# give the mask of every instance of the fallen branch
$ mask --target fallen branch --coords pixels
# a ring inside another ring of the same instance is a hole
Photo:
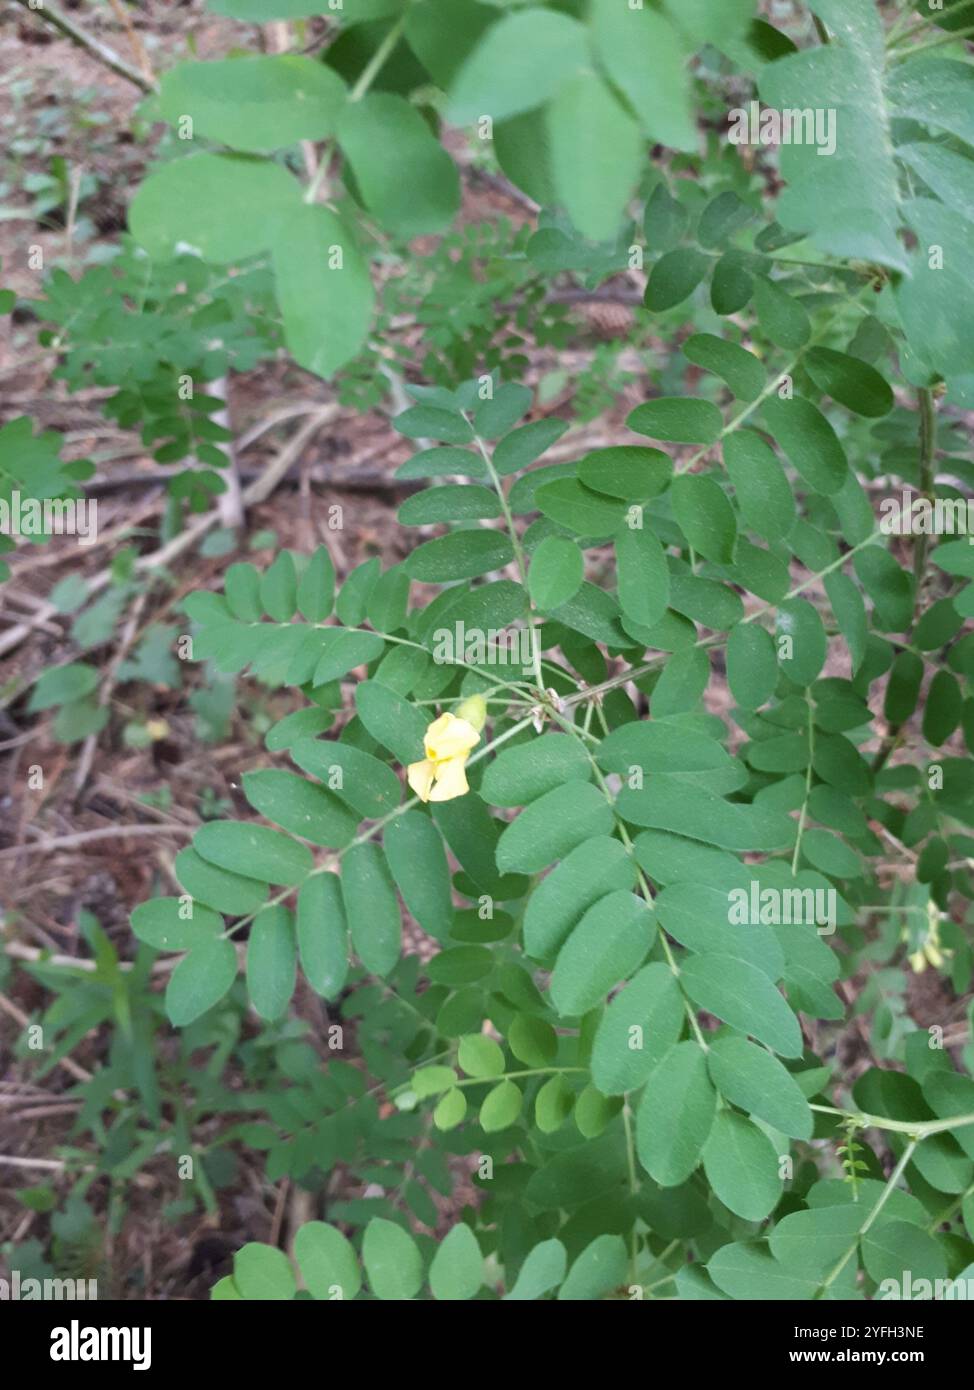
[[[30,845],[22,844],[0,851],[0,860],[10,859],[22,854],[31,854],[75,847],[90,842],[135,835],[168,833],[181,834],[194,834],[195,827],[160,826],[156,824],[150,825],[136,825],[113,826],[40,841]]]
[[[317,430],[334,418],[340,408],[335,403],[323,407],[301,428],[252,484],[244,490],[243,498],[245,506],[261,503],[266,499],[299,456],[302,449]],[[194,521],[162,548],[136,559],[135,569],[140,572],[150,572],[166,567],[185,550],[191,547],[221,520],[217,509]],[[0,657],[17,646],[38,623],[52,620],[59,611],[51,604],[45,604],[32,623],[18,624],[0,636]],[[87,581],[88,596],[92,597],[111,583],[112,573],[107,568]]]
[[[42,8],[36,8],[27,0],[17,0],[20,5],[62,33],[108,68],[146,93],[157,91],[157,84],[144,74],[133,67],[112,49],[79,27],[50,0],[46,0]]]

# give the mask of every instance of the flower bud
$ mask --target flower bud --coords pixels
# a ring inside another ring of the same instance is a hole
[[[487,707],[485,699],[479,694],[466,698],[456,710],[456,717],[464,720],[472,726],[479,733],[484,727],[487,715]]]

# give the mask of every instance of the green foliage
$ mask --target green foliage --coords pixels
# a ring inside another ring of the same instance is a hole
[[[230,1098],[211,1074],[204,1099],[216,1113],[260,1112],[221,1136],[266,1152],[266,1177],[305,1183],[321,1200],[289,1255],[249,1242],[215,1299],[510,1299],[879,1297],[908,1270],[934,1280],[972,1266],[974,1054],[916,1026],[906,1005],[907,976],[928,971],[961,996],[971,991],[974,797],[973,557],[968,541],[881,527],[871,485],[892,477],[930,501],[960,499],[972,473],[961,431],[940,410],[971,404],[968,168],[973,131],[969,64],[889,42],[873,0],[814,0],[828,42],[800,49],[740,3],[483,6],[449,0],[346,2],[341,34],[322,60],[277,55],[182,64],[165,77],[158,111],[199,146],[149,172],[130,217],[167,330],[125,369],[151,384],[199,347],[199,313],[221,313],[241,354],[282,341],[299,364],[367,403],[390,356],[383,329],[407,305],[422,328],[420,374],[394,427],[418,448],[397,476],[429,483],[399,508],[408,539],[401,565],[368,559],[338,584],[328,549],[232,564],[220,586],[184,598],[195,658],[214,673],[292,692],[293,711],[267,731],[265,765],[243,771],[234,818],[210,817],[173,865],[180,892],[135,909],[136,966],[124,981],[112,948],[94,934],[92,995],[74,1025],[180,1029],[181,1049],[231,1027],[253,1090]],[[648,275],[632,338],[664,338],[675,349],[607,447],[590,447],[526,385],[524,340],[562,347],[564,322],[546,300],[565,275],[589,290],[639,267]],[[689,62],[704,43],[716,52],[717,83],[735,68],[777,109],[836,108],[836,157],[803,143],[782,144],[783,189],[769,208],[764,169],[729,146],[700,155],[696,116],[724,102]],[[439,115],[487,139],[505,176],[546,207],[529,233],[503,225],[450,233],[460,181],[439,139]],[[36,710],[90,698],[92,668],[80,661],[41,678],[32,698]],[[876,1061],[849,1088],[834,1058],[835,1022],[856,1016]],[[114,305],[65,362],[74,381],[98,369],[89,343],[122,332]],[[307,13],[287,0],[224,0],[211,8],[256,22]],[[477,1194],[438,1242],[431,1235],[462,1164]],[[143,1016],[131,1002],[157,951],[180,956]],[[374,312],[370,258],[396,254],[411,263]],[[315,1040],[290,1013],[299,989],[329,1004],[328,1028]],[[115,270],[97,282],[51,285],[62,325]],[[299,140],[324,142],[308,189],[294,175]],[[332,1199],[327,1181],[340,1168],[356,1175],[366,1195]],[[126,385],[132,422],[152,416],[154,389]],[[166,435],[199,458],[200,419]],[[434,255],[412,257],[409,238],[444,232]],[[227,345],[189,370],[227,370]],[[422,952],[403,951],[404,927],[423,932]],[[239,1009],[258,1019],[243,1042]],[[670,149],[650,172],[646,149]]]
[[[129,240],[111,263],[90,269],[75,281],[65,270],[55,270],[45,283],[45,297],[32,305],[42,322],[56,326],[43,330],[40,341],[57,346],[61,360],[55,374],[74,391],[93,385],[117,388],[102,408],[106,415],[124,429],[138,429],[157,462],[170,466],[189,459],[193,466],[174,473],[168,484],[172,498],[195,511],[204,511],[225,485],[219,473],[229,462],[221,446],[233,437],[213,416],[226,407],[222,397],[207,395],[205,385],[225,377],[230,370],[249,370],[274,350],[277,337],[272,282],[266,270],[258,267],[233,276],[217,273],[198,257],[183,253],[171,261],[153,262]]]

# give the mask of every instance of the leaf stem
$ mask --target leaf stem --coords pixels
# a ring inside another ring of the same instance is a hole
[[[800,811],[795,844],[792,860],[791,869],[792,877],[796,875],[800,857],[802,841],[807,817],[809,800],[812,788],[813,761],[815,734],[815,726],[811,700],[807,701],[808,718],[808,730],[809,744],[804,795]]]
[[[389,30],[356,82],[349,96],[349,102],[358,102],[365,96],[398,43],[405,29],[406,17],[404,13]]]
[[[819,1287],[814,1297],[821,1298],[841,1272],[855,1252],[861,1237],[867,1233],[883,1208],[911,1159],[919,1141],[915,1136],[909,1142],[889,1178],[875,1205],[865,1219],[849,1247]]]
[[[527,561],[521,540],[517,533],[508,499],[499,476],[483,440],[476,432],[467,415],[464,411],[464,417],[471,428],[479,451],[486,467],[503,513],[506,528],[510,537],[521,582],[530,603],[529,615],[533,662],[538,691],[543,696],[545,688],[541,662],[541,652],[535,613],[527,587]]]
[[[930,1136],[969,1126],[974,1124],[974,1113],[925,1121],[900,1121],[864,1112],[858,1112],[810,1103],[810,1108],[814,1111],[833,1115],[856,1121],[860,1128],[871,1128],[910,1135],[919,1142]]]
[[[892,63],[907,59],[919,53],[939,47],[955,41],[970,39],[974,34],[974,25],[945,33],[936,38],[913,47],[905,48],[897,47],[897,51],[891,52],[889,56]],[[904,38],[911,36],[904,34]]]

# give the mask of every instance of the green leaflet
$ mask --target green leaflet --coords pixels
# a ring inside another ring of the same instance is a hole
[[[257,1242],[252,1242],[245,1245],[234,1257],[233,1280],[241,1298],[277,1301],[285,1301],[293,1298],[296,1290],[294,1274],[287,1256],[275,1247]]]
[[[624,613],[635,622],[651,627],[664,617],[670,598],[670,576],[664,551],[659,541],[652,531],[639,527],[623,527],[616,537],[615,544],[619,601]]]
[[[440,940],[444,940],[449,931],[453,913],[450,891],[449,869],[441,838],[429,818],[418,812],[406,812],[390,823],[384,835],[384,846],[390,869],[406,905],[425,931]]]
[[[345,983],[349,969],[346,913],[339,879],[334,873],[322,873],[311,878],[301,887],[298,897],[296,921],[297,939],[302,971],[314,991],[328,999],[338,997]]]
[[[355,698],[357,712],[368,732],[403,765],[424,758],[424,738],[428,721],[419,709],[381,681],[364,681],[357,686]]]
[[[587,838],[567,855],[539,885],[529,899],[524,920],[524,941],[526,953],[540,961],[551,960],[587,909],[612,890],[629,888],[636,878],[632,862],[620,841],[602,835]]]
[[[721,1110],[717,1115],[703,1151],[704,1171],[718,1198],[731,1210],[746,1220],[759,1221],[767,1217],[776,1205],[781,1195],[782,1183],[778,1173],[778,1156],[768,1137],[746,1118],[730,1110]]]
[[[586,455],[578,465],[578,480],[588,488],[612,497],[618,497],[631,502],[645,502],[663,492],[668,485],[673,469],[669,456],[659,449],[626,445],[597,449]]]
[[[401,930],[400,912],[386,862],[381,850],[374,843],[362,843],[351,847],[343,857],[341,881],[352,947],[365,967],[374,974],[384,976],[390,972],[399,958]]]
[[[285,829],[317,845],[341,848],[353,838],[358,818],[347,810],[335,795],[301,777],[283,770],[268,769],[244,774],[243,785],[247,798],[257,811]]]
[[[773,540],[785,537],[794,525],[796,518],[795,501],[783,469],[773,451],[755,430],[743,428],[729,434],[723,441],[722,449],[725,466],[734,487],[735,500],[745,522],[761,535]]]
[[[577,593],[584,576],[584,559],[578,547],[570,541],[557,536],[549,536],[543,540],[532,556],[528,577],[528,588],[532,599],[539,609],[543,610],[555,608],[568,601]]]
[[[770,699],[777,684],[778,674],[774,644],[768,632],[756,624],[736,626],[729,635],[726,660],[728,684],[735,699],[746,709],[756,709]]]
[[[451,1228],[438,1247],[430,1267],[429,1280],[434,1297],[440,1300],[464,1301],[470,1299],[479,1291],[484,1279],[484,1260],[476,1238],[468,1226],[461,1223]]]
[[[535,504],[544,515],[583,536],[595,536],[613,533],[620,525],[627,510],[622,501],[609,498],[588,488],[573,478],[565,478],[547,483],[537,489]]]
[[[278,300],[282,314],[287,344],[296,361],[307,370],[327,378],[357,353],[364,342],[372,320],[374,294],[366,264],[348,229],[332,211],[320,206],[299,205],[288,209],[276,222],[271,247]]]
[[[662,441],[705,444],[713,443],[721,434],[722,420],[719,410],[709,401],[687,398],[659,398],[638,406],[627,419],[628,426],[637,432]]]
[[[685,781],[666,773],[648,775],[642,788],[623,787],[617,799],[618,812],[630,823],[642,827],[665,830],[725,849],[735,850],[778,849],[788,847],[794,840],[794,824],[790,819],[762,806],[731,803],[705,789],[688,785]]]
[[[159,950],[189,950],[195,945],[222,934],[224,924],[218,914],[204,907],[175,898],[157,898],[141,904],[133,912],[131,918],[132,929],[140,940]]]
[[[589,781],[591,777],[591,764],[583,747],[571,736],[560,734],[551,734],[526,744],[502,750],[486,769],[481,786],[481,794],[494,805],[518,807],[534,801],[568,782]]]
[[[555,191],[581,233],[594,240],[606,240],[616,232],[642,163],[643,141],[638,127],[610,89],[598,75],[586,71],[561,86],[546,110]],[[604,159],[605,148],[613,149],[612,160]]]
[[[234,915],[245,915],[255,910],[265,901],[268,891],[267,884],[256,881],[250,877],[234,873],[207,861],[192,848],[188,848],[177,854],[174,867],[180,884],[197,901],[223,912]]]
[[[337,118],[345,102],[345,86],[335,72],[313,59],[301,56],[245,56],[206,63],[182,63],[162,75],[159,100],[162,116],[175,126],[190,119],[194,139],[201,136],[248,152],[267,153],[304,139],[321,140],[334,135]]]
[[[813,1121],[807,1102],[796,1082],[773,1054],[742,1038],[725,1036],[714,1040],[708,1054],[708,1065],[711,1077],[719,1093],[731,1102],[784,1133],[800,1139],[809,1139],[812,1134]]]
[[[778,1262],[769,1252],[763,1243],[734,1242],[723,1246],[708,1260],[707,1269],[714,1283],[732,1298],[763,1300],[807,1300],[813,1297],[820,1283],[819,1277]]]
[[[861,415],[874,418],[885,415],[892,409],[894,402],[893,394],[887,382],[874,368],[856,358],[816,345],[804,357],[805,368],[818,387],[851,410]]]
[[[719,952],[749,962],[773,981],[780,979],[784,969],[784,956],[769,926],[749,921],[744,925],[734,916],[730,894],[699,883],[679,882],[667,885],[656,898],[655,907],[659,922],[667,933],[695,953]]]
[[[840,441],[826,418],[811,402],[797,396],[791,399],[771,398],[764,403],[763,410],[768,427],[790,462],[810,486],[819,492],[831,495],[841,490],[847,475],[848,463]]]
[[[628,1259],[624,1241],[618,1235],[603,1235],[595,1238],[576,1258],[558,1292],[558,1301],[589,1301],[601,1298],[625,1282]]]
[[[536,1299],[561,1283],[566,1271],[566,1254],[564,1245],[554,1238],[540,1243],[530,1252],[521,1269],[514,1287],[505,1295],[505,1299],[520,1301]]]
[[[541,8],[501,18],[491,26],[458,73],[452,86],[447,117],[458,126],[476,121],[481,115],[489,115],[496,123],[542,105],[588,64],[584,28],[570,17]]]
[[[807,312],[801,304],[777,283],[758,276],[754,282],[754,303],[758,321],[762,330],[777,347],[795,351],[805,346],[810,336],[811,327]]]
[[[201,857],[214,865],[245,877],[280,884],[296,884],[312,869],[313,859],[307,848],[281,832],[257,825],[234,822],[212,822],[203,826],[194,837],[194,847]]]
[[[812,604],[807,599],[793,599],[779,605],[777,616],[778,660],[781,670],[798,685],[808,686],[818,677],[827,657],[828,641],[820,616]]]
[[[176,1027],[185,1027],[200,1017],[223,998],[235,980],[237,972],[237,958],[233,943],[223,937],[212,937],[194,946],[173,971],[166,989],[166,1009],[170,1022]]]
[[[424,582],[433,582],[478,576],[505,567],[514,557],[513,546],[505,534],[484,529],[457,531],[449,535],[425,542],[411,552],[406,562],[406,568],[411,578]]]
[[[688,473],[675,478],[671,490],[673,511],[692,549],[718,564],[732,563],[736,546],[737,528],[734,510],[718,482],[709,475]]]
[[[606,1096],[619,1095],[638,1088],[647,1078],[664,1055],[677,1040],[685,1017],[682,997],[675,977],[667,965],[656,963],[645,966],[610,1002],[596,1032],[592,1056],[592,1074],[594,1085]]]
[[[580,1015],[604,997],[612,986],[628,976],[644,957],[652,943],[653,918],[644,902],[630,893],[619,890],[601,899],[588,910],[560,950],[551,979],[550,990],[555,1007],[562,1016]]]
[[[466,485],[445,485],[429,489],[410,498],[400,507],[397,518],[402,525],[424,525],[455,521],[491,519],[501,516],[501,508],[495,494],[486,488]]]
[[[906,258],[895,236],[899,199],[898,182],[888,121],[889,99],[883,88],[883,33],[873,0],[854,0],[847,5],[825,0],[815,7],[836,38],[826,46],[794,54],[763,68],[758,85],[762,102],[778,110],[809,108],[835,112],[832,130],[824,120],[810,144],[792,143],[782,149],[781,170],[790,187],[780,198],[776,215],[785,226],[811,233],[819,248],[834,255],[876,261],[903,271]],[[834,154],[821,158],[817,150],[834,146]]]
[[[281,166],[270,162],[234,156],[199,153],[159,166],[142,182],[129,208],[129,226],[133,236],[153,257],[170,258],[182,244],[196,248],[197,254],[221,263],[237,262],[269,249],[277,239],[282,218],[287,218],[289,227],[301,213],[300,186]]]
[[[709,269],[709,260],[703,253],[693,248],[684,247],[666,252],[653,267],[647,286],[644,301],[647,309],[653,312],[664,312],[684,302],[700,284]]]
[[[755,356],[736,344],[709,334],[695,334],[682,345],[683,351],[690,361],[719,376],[725,381],[735,396],[748,401],[755,399],[765,386],[765,370]],[[728,440],[728,444],[736,436],[732,435]]]
[[[688,958],[681,969],[681,982],[694,1003],[743,1032],[751,1035],[785,1057],[799,1057],[802,1048],[801,1033],[797,1019],[782,996],[764,973],[749,962],[718,952]]]
[[[400,784],[391,768],[377,758],[350,744],[335,741],[301,738],[291,746],[290,755],[297,765],[320,780],[362,818],[378,819],[398,805],[401,799]]]
[[[377,1217],[370,1221],[366,1229],[362,1247],[362,1258],[369,1286],[377,1298],[386,1301],[410,1300],[419,1290],[423,1277],[423,1264],[418,1248],[410,1235],[393,1222]]]
[[[516,871],[530,873],[540,871],[592,836],[606,834],[613,826],[612,812],[602,792],[589,784],[581,783],[556,787],[532,802],[501,834],[497,848],[497,865],[501,872]]]
[[[305,1284],[314,1299],[332,1299],[337,1289],[343,1299],[354,1299],[362,1286],[358,1260],[351,1243],[335,1227],[322,1222],[314,1221],[303,1224],[296,1232],[294,1250]]]
[[[647,137],[679,149],[696,150],[698,138],[690,109],[686,49],[679,35],[664,15],[648,7],[634,8],[617,6],[610,0],[595,0],[592,9],[593,40],[598,56],[612,80],[630,103]]]
[[[281,1017],[290,1001],[294,989],[296,973],[296,949],[293,920],[290,912],[280,905],[264,907],[257,915],[251,927],[247,951],[247,982],[251,1000],[258,1014],[269,1021]]]
[[[457,168],[419,113],[403,98],[387,93],[372,93],[360,101],[348,105],[338,120],[337,138],[352,170],[366,206],[384,227],[404,238],[441,231],[451,222],[461,202]],[[424,191],[421,200],[415,197],[417,187]]]
[[[664,1188],[675,1187],[685,1181],[699,1164],[715,1118],[716,1096],[707,1074],[706,1055],[696,1042],[682,1042],[675,1045],[666,1053],[648,1079],[636,1117],[636,1143],[639,1160],[648,1173]]]

